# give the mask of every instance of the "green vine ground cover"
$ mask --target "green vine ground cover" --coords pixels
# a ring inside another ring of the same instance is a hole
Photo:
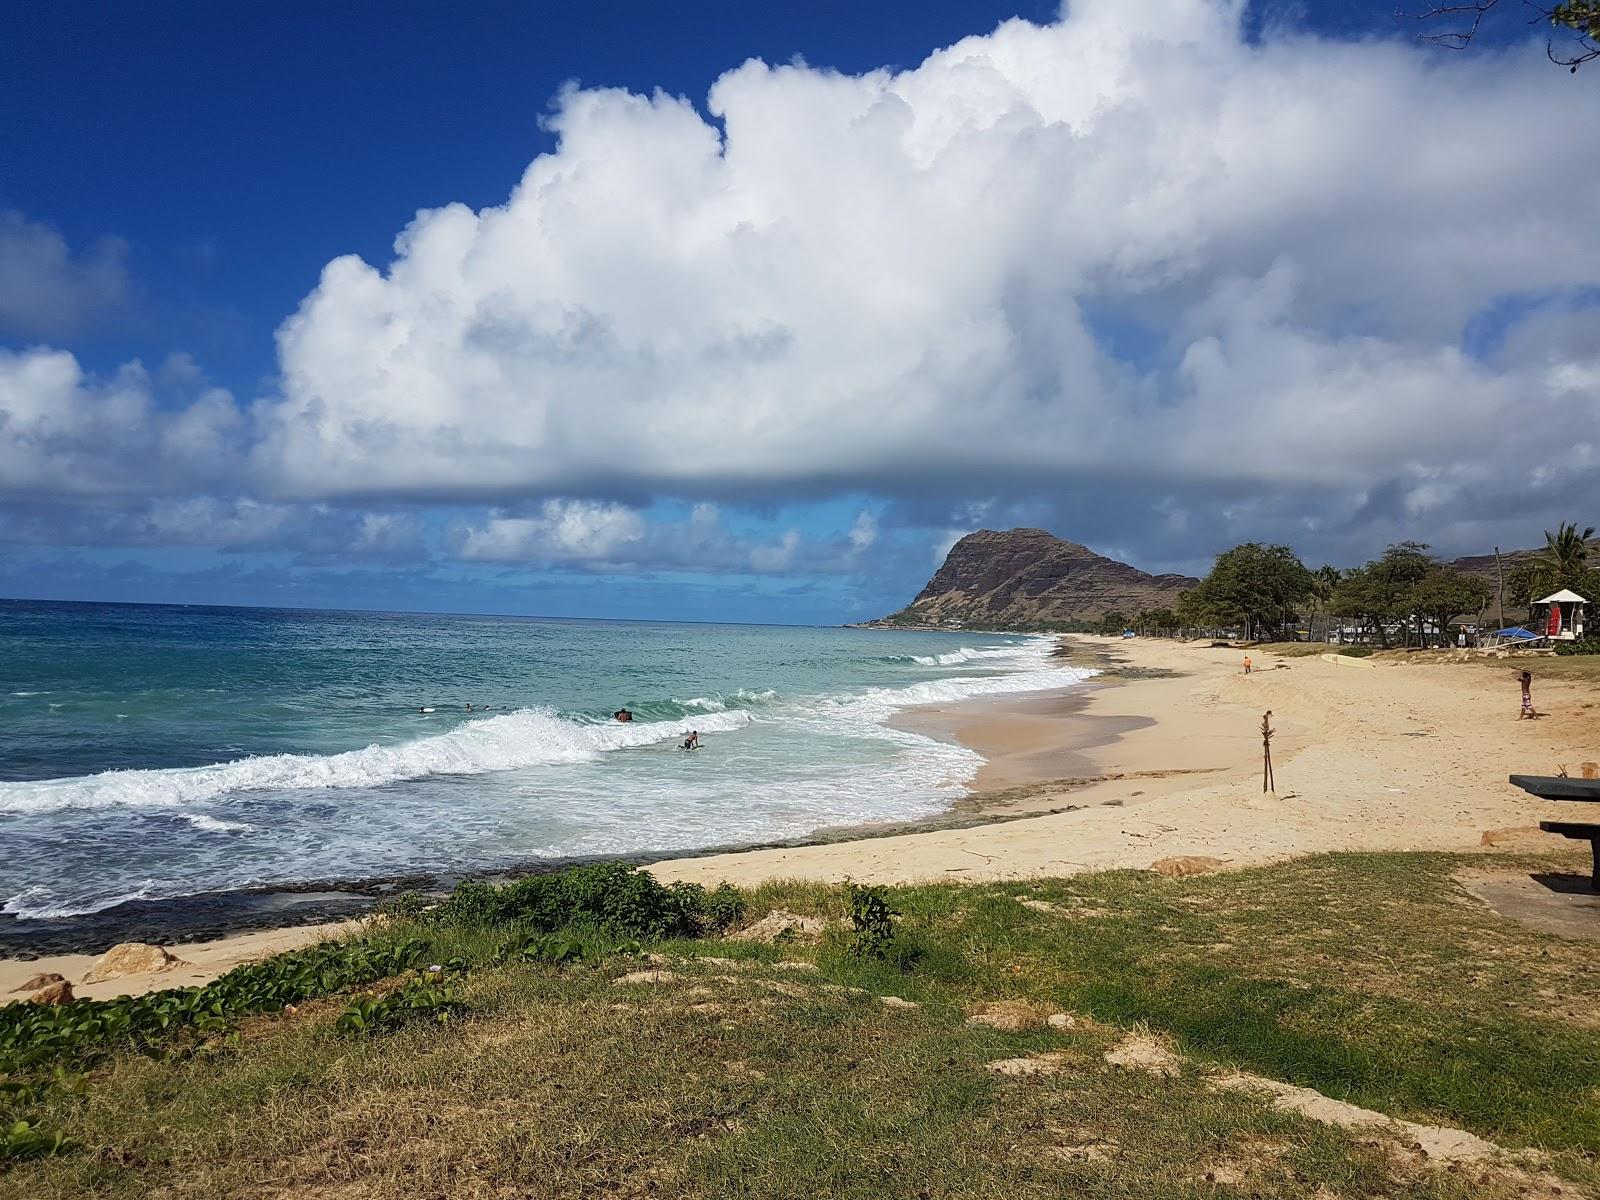
[[[453,965],[416,983],[448,994],[450,1020],[400,1020],[364,1036],[339,1029],[366,982],[280,1012],[233,1019],[229,1038],[204,1055],[182,1040],[156,1056],[126,1047],[74,1066],[12,1115],[72,1138],[63,1154],[9,1160],[0,1195],[326,1198],[650,1196],[703,1197],[1499,1197],[1600,1191],[1600,982],[1593,969],[1597,945],[1529,931],[1471,900],[1451,877],[1458,869],[1579,867],[1577,857],[1327,855],[1264,869],[1174,881],[1132,871],[1028,883],[890,889],[883,899],[899,916],[884,957],[857,952],[845,888],[771,884],[740,897],[691,893],[668,941],[637,933],[674,904],[646,885],[620,884],[645,917],[610,919],[603,903],[574,927],[553,930],[551,911],[509,908],[493,920],[457,911],[392,919],[355,947],[427,944],[426,962]],[[1525,1175],[1437,1170],[1370,1137],[1278,1111],[1256,1096],[1215,1090],[1211,1074],[1234,1066],[1403,1117],[1470,1130],[1528,1157]],[[783,907],[837,922],[820,943],[720,941],[718,927],[739,917]],[[1174,1078],[1108,1067],[1102,1055],[1132,1028],[1169,1039],[1186,1063]],[[1073,1028],[999,1029],[965,1020],[974,1003],[1006,1001],[1077,1015]],[[1007,1078],[988,1063],[1051,1054],[1056,1073]],[[9,1080],[41,1083],[44,1066],[11,1064]]]

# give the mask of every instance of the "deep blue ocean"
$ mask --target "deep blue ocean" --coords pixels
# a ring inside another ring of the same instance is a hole
[[[962,794],[981,761],[970,751],[886,726],[885,719],[907,705],[1071,685],[1085,674],[1050,662],[1048,639],[998,635],[377,613],[0,601],[0,910],[22,919],[96,912],[122,902],[309,881],[485,871],[545,858],[672,850],[800,836],[828,826],[914,818],[937,811]],[[689,729],[701,732],[703,750],[677,749]],[[631,725],[610,719],[621,705],[637,714]]]

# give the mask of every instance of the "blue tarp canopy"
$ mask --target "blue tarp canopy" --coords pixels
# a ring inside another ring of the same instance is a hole
[[[1522,627],[1509,627],[1495,632],[1491,637],[1519,640],[1534,640],[1542,636]]]

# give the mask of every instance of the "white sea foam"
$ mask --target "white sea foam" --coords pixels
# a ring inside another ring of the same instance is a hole
[[[140,887],[130,892],[109,895],[87,892],[82,894],[64,893],[59,894],[52,888],[40,885],[31,886],[6,900],[0,912],[14,916],[21,920],[41,920],[85,915],[102,911],[132,900],[160,898],[154,894],[154,880],[146,880]]]
[[[962,648],[957,654],[963,662],[983,659],[1010,660],[1007,664],[1016,668],[999,674],[967,675],[925,681],[896,688],[872,688],[852,702],[881,718],[898,709],[924,704],[949,703],[990,695],[1059,689],[1075,685],[1097,674],[1095,670],[1058,665],[1053,657],[1055,640],[1047,637],[1037,637],[1013,646],[981,649]]]
[[[224,820],[200,813],[183,812],[176,814],[198,830],[209,832],[232,833],[253,832],[255,827],[249,823]]]
[[[721,712],[726,710],[726,703],[719,699],[708,697],[694,697],[681,702],[683,707],[696,709],[709,712]]]
[[[597,724],[584,724],[560,718],[551,709],[526,709],[464,724],[447,733],[394,746],[377,745],[332,755],[287,754],[253,757],[204,767],[112,771],[90,776],[0,784],[0,813],[40,813],[72,808],[157,807],[200,804],[227,794],[252,791],[312,790],[371,787],[435,775],[471,775],[545,765],[588,762],[607,752],[655,744],[684,735],[693,727],[703,732],[730,732],[750,723],[745,712],[709,713],[693,720]]]
[[[936,655],[921,655],[911,656],[911,661],[927,666],[948,666],[993,659],[1004,659],[1024,657],[1030,654],[1032,643],[980,648],[962,647],[955,651]]]

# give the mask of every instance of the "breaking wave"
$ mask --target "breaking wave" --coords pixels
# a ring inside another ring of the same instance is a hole
[[[398,745],[376,745],[332,755],[278,754],[192,768],[117,770],[90,776],[0,784],[0,813],[34,813],[119,806],[152,807],[201,804],[230,793],[372,787],[435,775],[469,775],[546,765],[588,762],[607,752],[650,745],[686,734],[692,727],[704,732],[730,732],[749,724],[751,717],[743,711],[708,713],[689,720],[586,724],[564,719],[550,709],[526,709],[464,724],[444,734]]]

